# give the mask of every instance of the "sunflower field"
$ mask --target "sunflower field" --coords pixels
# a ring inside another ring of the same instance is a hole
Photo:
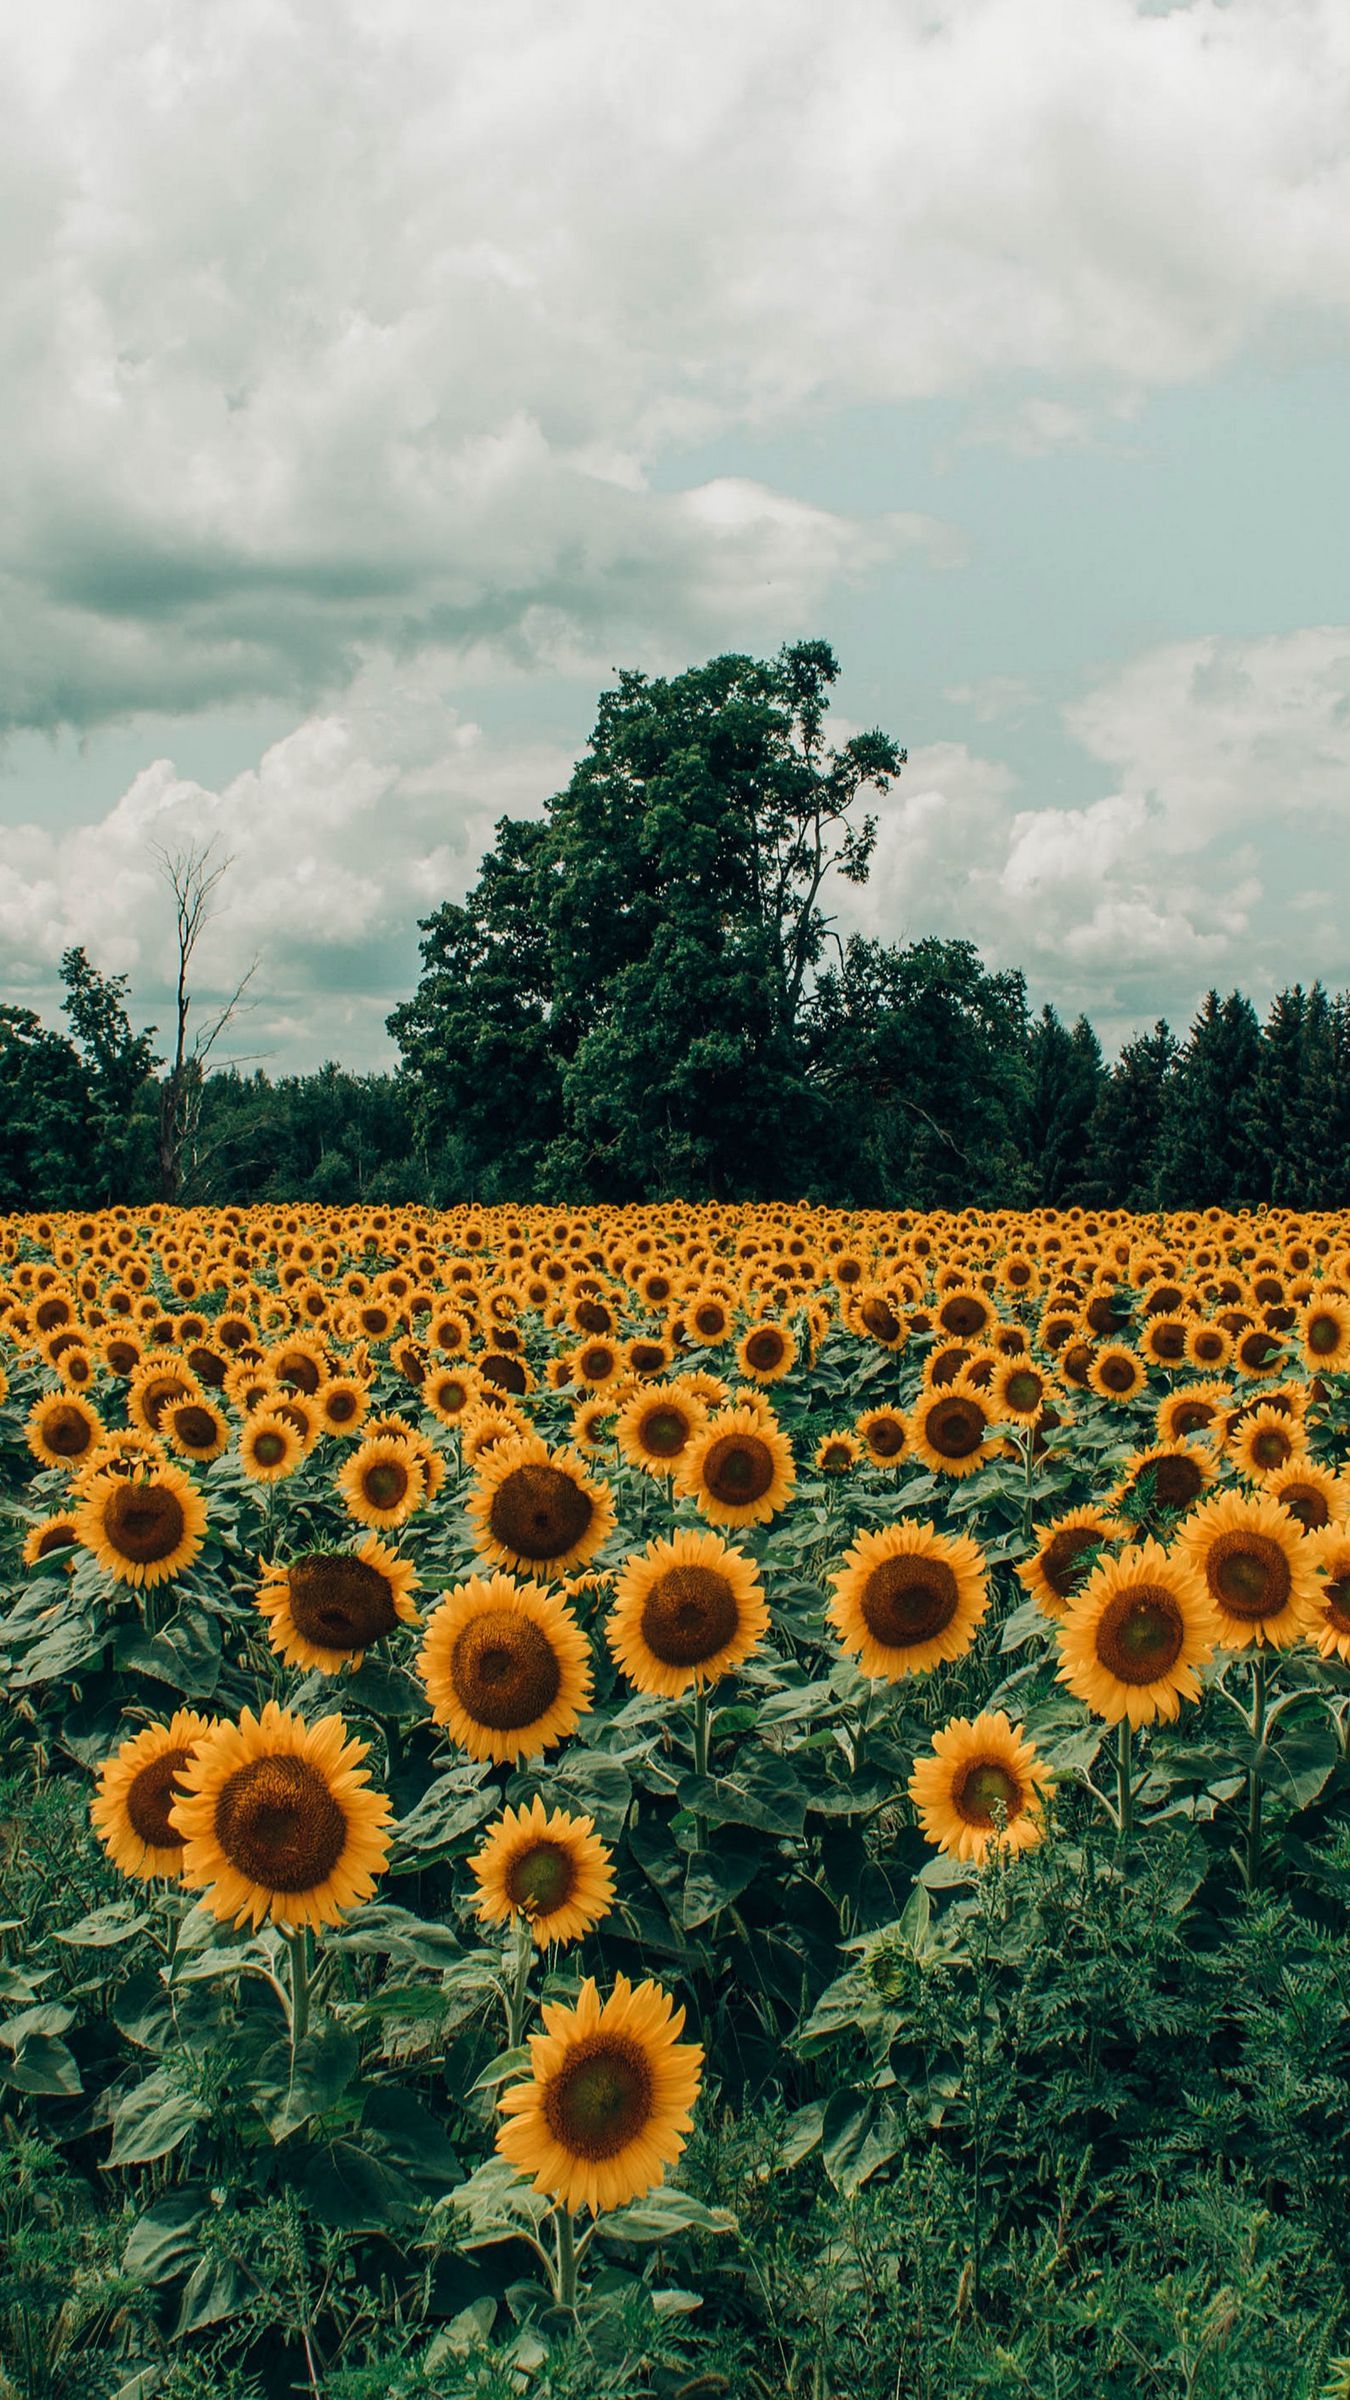
[[[7,1582],[0,1642],[0,2400],[377,2400],[976,2400],[1348,2400],[1350,2325],[1350,1221],[1302,1214],[900,1214],[674,1203],[658,1208],[116,1210],[0,1224],[0,1467]]]

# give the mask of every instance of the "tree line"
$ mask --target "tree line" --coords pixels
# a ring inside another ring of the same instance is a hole
[[[829,904],[840,884],[867,881],[878,825],[869,803],[903,771],[907,753],[879,730],[828,746],[823,729],[838,665],[827,643],[806,640],[762,661],[731,653],[667,680],[628,670],[603,697],[587,754],[537,819],[502,818],[471,893],[423,919],[419,984],[387,1021],[400,1057],[393,1074],[353,1074],[332,1063],[307,1076],[210,1068],[210,1042],[187,1041],[182,956],[173,1056],[167,1068],[129,1018],[127,978],[101,975],[80,947],[62,958],[65,1029],[51,1029],[27,1008],[0,1007],[0,1208],[28,1210],[150,1200],[488,1201],[792,1197],[849,1206],[1340,1206],[1350,1200],[1350,996],[1296,984],[1277,995],[1263,1022],[1244,994],[1209,992],[1184,1038],[1160,1021],[1108,1063],[1090,1023],[1031,1008],[1020,970],[988,968],[971,942],[927,937],[900,945],[838,932]],[[183,880],[220,873],[203,858],[176,862],[180,936]]]

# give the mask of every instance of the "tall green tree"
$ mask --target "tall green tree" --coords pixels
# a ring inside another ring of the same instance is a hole
[[[1253,1004],[1237,990],[1222,1000],[1212,988],[1201,1006],[1170,1081],[1158,1155],[1159,1195],[1163,1207],[1250,1206],[1260,1199],[1266,1171],[1252,1119],[1252,1102],[1261,1059],[1261,1029]]]
[[[66,949],[60,963],[65,1013],[87,1077],[88,1195],[104,1206],[144,1188],[151,1168],[153,1077],[159,1062],[153,1048],[153,1028],[133,1033],[127,1007],[129,980],[125,975],[104,975],[92,965],[82,945]]]
[[[1160,1146],[1168,1110],[1168,1096],[1181,1048],[1165,1020],[1157,1020],[1153,1028],[1125,1044],[1100,1090],[1090,1133],[1088,1175],[1094,1197],[1108,1205],[1143,1211],[1158,1207]]]
[[[1046,1004],[1030,1027],[1027,1039],[1027,1149],[1037,1203],[1056,1207],[1097,1197],[1090,1188],[1090,1129],[1105,1079],[1101,1045],[1086,1018],[1080,1015],[1071,1029],[1065,1026],[1052,1005]]]

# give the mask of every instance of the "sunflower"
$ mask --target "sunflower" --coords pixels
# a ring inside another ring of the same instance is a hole
[[[73,1471],[85,1464],[105,1430],[96,1412],[88,1402],[73,1392],[50,1393],[34,1403],[25,1423],[25,1438],[30,1452],[45,1466]]]
[[[370,1408],[370,1392],[363,1379],[353,1374],[329,1376],[319,1386],[312,1398],[321,1431],[340,1437],[355,1437]],[[432,1405],[424,1388],[422,1396],[427,1405]]]
[[[1134,1399],[1143,1388],[1147,1380],[1145,1367],[1137,1352],[1122,1343],[1107,1343],[1097,1353],[1086,1377],[1091,1389],[1104,1399],[1119,1403]]]
[[[120,1582],[138,1586],[153,1586],[181,1572],[196,1557],[206,1530],[206,1510],[202,1498],[182,1470],[165,1463],[121,1474],[109,1470],[93,1478],[82,1494],[78,1510],[79,1538],[104,1570]]]
[[[476,1461],[477,1487],[466,1503],[480,1553],[496,1565],[525,1574],[542,1571],[555,1578],[587,1563],[614,1530],[615,1504],[609,1485],[593,1476],[582,1457],[574,1451],[553,1450],[532,1431],[499,1445]]]
[[[78,1517],[75,1509],[67,1509],[53,1514],[33,1526],[26,1535],[22,1547],[22,1561],[31,1569],[53,1553],[77,1546],[79,1542]]]
[[[477,1916],[488,1924],[524,1918],[535,1946],[565,1945],[580,1939],[611,1912],[614,1896],[614,1876],[609,1849],[595,1834],[593,1819],[556,1810],[549,1814],[536,1794],[529,1808],[507,1808],[488,1830],[468,1865],[479,1887]]]
[[[708,1411],[701,1401],[691,1399],[674,1386],[642,1389],[619,1411],[615,1431],[621,1455],[632,1465],[657,1478],[673,1473],[677,1462],[696,1433],[708,1422]]]
[[[910,1328],[896,1306],[891,1292],[880,1285],[866,1283],[850,1293],[846,1306],[846,1321],[853,1332],[882,1348],[896,1353],[907,1344]]]
[[[1191,1323],[1187,1330],[1184,1352],[1188,1364],[1210,1374],[1220,1373],[1232,1356],[1233,1338],[1221,1325],[1204,1320]]]
[[[1304,1363],[1310,1372],[1343,1373],[1350,1369],[1350,1299],[1329,1294],[1312,1298],[1300,1310],[1296,1321],[1298,1338]]]
[[[691,1339],[696,1346],[704,1348],[717,1347],[730,1340],[732,1333],[732,1312],[728,1301],[721,1293],[700,1288],[683,1302],[683,1316]]]
[[[333,1674],[360,1667],[366,1648],[402,1623],[420,1622],[411,1594],[419,1582],[411,1562],[400,1559],[372,1534],[357,1552],[308,1552],[287,1564],[266,1564],[256,1604],[267,1621],[270,1646],[286,1664]]]
[[[1155,1417],[1155,1429],[1159,1440],[1171,1443],[1200,1435],[1207,1440],[1221,1438],[1223,1413],[1233,1397],[1228,1387],[1219,1383],[1199,1383],[1185,1386],[1168,1394],[1158,1405]]]
[[[615,1605],[605,1631],[617,1665],[640,1690],[674,1699],[743,1665],[768,1629],[769,1611],[757,1570],[751,1561],[711,1532],[680,1530],[627,1561],[617,1580]]]
[[[123,1743],[100,1767],[98,1788],[90,1809],[92,1827],[114,1865],[125,1875],[145,1879],[180,1875],[184,1854],[184,1836],[170,1823],[170,1810],[177,1795],[175,1787],[199,1743],[212,1729],[212,1721],[186,1709],[175,1713],[168,1723],[153,1723]]]
[[[1295,1518],[1306,1534],[1320,1531],[1337,1522],[1350,1511],[1350,1492],[1334,1470],[1302,1456],[1284,1468],[1275,1471],[1262,1479],[1262,1491]]]
[[[1116,1487],[1105,1496],[1104,1507],[1119,1511],[1134,1524],[1149,1516],[1180,1514],[1195,1504],[1219,1475],[1218,1461],[1209,1449],[1182,1441],[1152,1443],[1131,1453],[1124,1463],[1124,1470]]]
[[[960,1380],[918,1396],[907,1420],[913,1453],[932,1471],[961,1479],[1003,1452],[1006,1446],[1003,1438],[988,1438],[995,1414],[986,1396]]]
[[[1227,1493],[1214,1497],[1194,1513],[1177,1538],[1176,1554],[1205,1585],[1217,1621],[1216,1644],[1231,1651],[1260,1644],[1286,1649],[1306,1633],[1318,1596],[1314,1569],[1306,1549],[1302,1527],[1286,1509],[1265,1494]]]
[[[1187,1562],[1150,1539],[1101,1561],[1069,1605],[1059,1627],[1061,1662],[1057,1677],[1098,1716],[1113,1724],[1127,1717],[1132,1726],[1178,1715],[1181,1700],[1198,1698],[1201,1686],[1195,1669],[1211,1657],[1218,1626],[1202,1580]]]
[[[752,1325],[741,1338],[736,1349],[736,1359],[741,1373],[758,1384],[768,1384],[784,1378],[791,1370],[797,1358],[797,1342],[789,1328],[769,1320],[761,1320]]]
[[[1056,1387],[1050,1375],[1025,1354],[1005,1356],[994,1370],[988,1387],[996,1419],[1034,1425],[1048,1401],[1052,1401],[1056,1395]]]
[[[677,1475],[677,1490],[694,1501],[704,1517],[714,1524],[738,1526],[766,1523],[787,1504],[795,1485],[795,1468],[789,1441],[778,1426],[767,1403],[724,1408],[709,1419],[685,1449]]]
[[[445,1594],[428,1622],[416,1663],[436,1719],[473,1758],[508,1763],[543,1752],[572,1732],[591,1699],[590,1656],[585,1636],[561,1600],[536,1583],[518,1584],[500,1572],[486,1577],[474,1576]]]
[[[821,1472],[833,1475],[847,1474],[858,1464],[864,1453],[863,1445],[855,1434],[846,1430],[834,1430],[823,1435],[817,1443],[813,1455],[813,1463]]]
[[[387,1859],[393,1810],[387,1797],[369,1788],[366,1742],[348,1739],[345,1720],[333,1714],[310,1724],[269,1700],[258,1717],[245,1707],[237,1724],[221,1723],[201,1739],[178,1779],[183,1792],[170,1808],[171,1825],[184,1837],[183,1882],[203,1894],[199,1904],[221,1921],[316,1929],[339,1922],[344,1911],[369,1898]]]
[[[1148,1317],[1139,1337],[1139,1350],[1150,1365],[1173,1369],[1186,1361],[1191,1324],[1189,1318],[1162,1312]]]
[[[931,1523],[907,1522],[858,1535],[832,1579],[833,1595],[826,1613],[845,1648],[854,1653],[863,1674],[895,1681],[959,1657],[969,1649],[989,1603],[988,1582],[984,1556],[969,1536],[940,1534]]]
[[[656,2188],[682,2151],[699,2091],[704,2053],[699,2046],[679,2042],[686,2014],[651,1980],[634,1987],[620,1974],[610,1997],[602,2003],[594,1979],[585,1980],[575,2008],[556,2002],[543,2005],[544,2033],[529,2036],[530,2079],[507,2089],[497,2106],[508,2122],[498,2130],[498,2153],[532,2179],[532,2187],[568,2210],[618,2208]]]
[[[1324,1658],[1336,1657],[1350,1663],[1350,1526],[1343,1522],[1319,1529],[1306,1538],[1305,1555],[1315,1578],[1315,1594],[1307,1633]]]
[[[906,1449],[909,1437],[907,1424],[903,1413],[897,1409],[877,1408],[862,1413],[856,1420],[855,1431],[865,1445],[869,1458],[875,1466],[897,1466]]]
[[[1043,1796],[1052,1779],[1032,1744],[1002,1711],[953,1720],[934,1737],[931,1754],[917,1762],[907,1786],[926,1839],[947,1855],[979,1863],[993,1847],[1023,1852],[1044,1837]]]
[[[1301,1420],[1277,1408],[1264,1404],[1244,1415],[1231,1433],[1227,1445],[1228,1455],[1240,1474],[1247,1480],[1261,1483],[1308,1454],[1308,1437]]]
[[[498,1399],[474,1404],[459,1421],[459,1436],[462,1461],[466,1467],[475,1467],[483,1456],[492,1449],[531,1433],[530,1423],[502,1396]]]
[[[304,1442],[296,1427],[276,1407],[266,1406],[249,1416],[241,1430],[239,1441],[240,1464],[250,1480],[265,1483],[277,1482],[289,1476],[300,1464],[304,1455]]]
[[[337,1487],[352,1518],[376,1531],[400,1527],[422,1505],[427,1495],[424,1465],[401,1435],[365,1436],[337,1477]]]
[[[1032,1526],[1038,1547],[1031,1557],[1015,1567],[1017,1577],[1045,1615],[1060,1618],[1091,1572],[1100,1551],[1127,1538],[1131,1528],[1102,1505],[1091,1503],[1063,1512],[1047,1523]]]
[[[229,1441],[229,1424],[219,1409],[202,1397],[171,1403],[162,1420],[162,1432],[170,1448],[179,1456],[201,1463],[208,1463],[223,1453]]]

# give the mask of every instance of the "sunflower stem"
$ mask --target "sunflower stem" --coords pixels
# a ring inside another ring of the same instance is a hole
[[[508,2000],[507,2047],[513,2050],[522,2045],[533,1944],[529,1921],[522,1915],[517,1917],[515,1929],[515,1954],[513,1974]]]
[[[579,2261],[571,2211],[560,2206],[555,2211],[556,2250],[555,2297],[558,2306],[575,2316],[577,2311],[578,2271]]]
[[[1267,1722],[1268,1658],[1263,1648],[1258,1647],[1253,1660],[1252,1702],[1250,1728],[1253,1750],[1248,1772],[1247,1821],[1243,1870],[1246,1887],[1251,1892],[1259,1881],[1262,1843],[1262,1808],[1263,1786],[1260,1755],[1264,1740]]]
[[[1133,1768],[1133,1728],[1127,1715],[1120,1719],[1117,1729],[1117,1804],[1116,1815],[1121,1844],[1125,1847],[1132,1838],[1133,1828],[1134,1777]]]
[[[1029,1426],[1025,1430],[1023,1439],[1024,1457],[1024,1483],[1022,1537],[1025,1542],[1030,1540],[1033,1526],[1035,1469],[1034,1458],[1034,1429]]]
[[[297,2052],[307,2033],[309,2018],[310,1985],[313,1961],[312,1936],[308,1927],[300,1926],[289,1937],[290,2034],[291,2061],[293,2070]]]

